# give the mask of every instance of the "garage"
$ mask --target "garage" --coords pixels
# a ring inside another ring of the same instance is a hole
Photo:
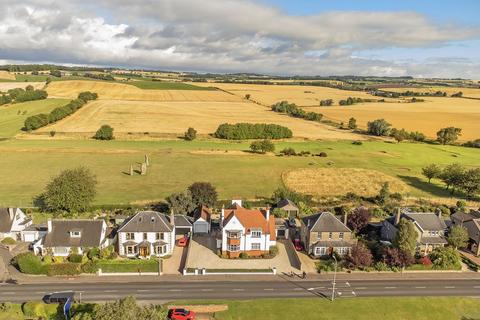
[[[178,235],[185,235],[191,233],[192,233],[192,223],[190,222],[188,217],[183,215],[175,215],[175,234]]]
[[[209,226],[207,222],[205,221],[197,220],[194,224],[194,234],[203,233],[208,233]]]
[[[194,234],[206,234],[210,232],[211,218],[211,211],[208,207],[204,206],[200,206],[194,211],[193,220],[194,221],[193,226]]]

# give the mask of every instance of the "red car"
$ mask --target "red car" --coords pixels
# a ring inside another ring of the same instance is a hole
[[[174,309],[170,309],[168,312],[168,319],[175,320],[194,320],[196,315],[195,314],[193,311],[191,311],[184,309],[180,308],[176,308]]]
[[[188,244],[189,239],[188,235],[185,235],[185,236],[177,241],[177,245],[180,247],[186,247]]]
[[[300,240],[301,239],[294,239],[294,244],[295,250],[299,251],[303,251],[304,249],[304,248]]]

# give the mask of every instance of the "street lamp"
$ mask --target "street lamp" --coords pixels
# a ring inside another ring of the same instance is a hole
[[[335,253],[333,253],[332,256],[334,260],[335,264],[334,271],[334,276],[332,286],[332,292],[331,301],[334,301],[335,291],[336,280],[337,266],[337,260],[335,256]]]

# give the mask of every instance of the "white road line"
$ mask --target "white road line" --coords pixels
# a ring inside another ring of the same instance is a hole
[[[356,290],[364,290],[368,288],[365,287],[355,287]]]
[[[110,293],[114,292],[118,292],[118,290],[104,290],[104,292],[110,292]]]
[[[233,289],[233,291],[245,291],[245,289]]]
[[[414,288],[418,289],[424,289],[427,287],[423,286],[418,286]]]
[[[302,291],[306,289],[300,288],[293,288],[294,291]]]
[[[386,289],[396,289],[396,287],[383,287]]]
[[[148,292],[152,290],[138,289],[137,288],[137,292]]]
[[[314,288],[309,288],[306,290],[311,291],[320,289],[324,289],[326,287],[312,287]]]
[[[274,289],[272,288],[266,288],[262,290],[266,291],[274,291]]]
[[[480,286],[473,286],[475,287],[473,288],[480,289]]]
[[[446,289],[453,289],[456,287],[452,286],[445,286]]]
[[[174,292],[180,292],[183,290],[179,289],[170,289],[167,291]]]
[[[201,291],[205,292],[209,291],[213,291],[213,289],[201,289]]]

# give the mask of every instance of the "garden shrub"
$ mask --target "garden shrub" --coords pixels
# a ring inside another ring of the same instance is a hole
[[[49,264],[53,263],[53,259],[52,256],[48,255],[45,255],[43,258],[44,265],[45,264]]]
[[[100,249],[98,247],[94,247],[89,250],[88,251],[87,255],[90,260],[93,260],[95,258],[99,258],[100,256]]]
[[[81,269],[83,273],[96,273],[98,269],[98,267],[96,263],[92,261],[89,261],[82,265]]]
[[[82,266],[78,263],[54,263],[56,264],[52,264],[48,265],[47,270],[47,275],[49,276],[66,275],[77,275],[81,273],[80,266]]]
[[[39,275],[37,274],[45,274],[45,269],[42,263],[41,258],[37,256],[31,252],[27,252],[19,254],[15,257],[14,262],[22,273]]]
[[[243,252],[241,252],[239,256],[241,259],[247,259],[249,257],[247,253]]]
[[[277,246],[276,245],[274,246],[270,246],[269,250],[269,254],[273,256],[276,256],[278,254],[279,250]]]
[[[83,256],[80,254],[70,254],[68,257],[68,261],[74,263],[81,263],[82,261]]]

